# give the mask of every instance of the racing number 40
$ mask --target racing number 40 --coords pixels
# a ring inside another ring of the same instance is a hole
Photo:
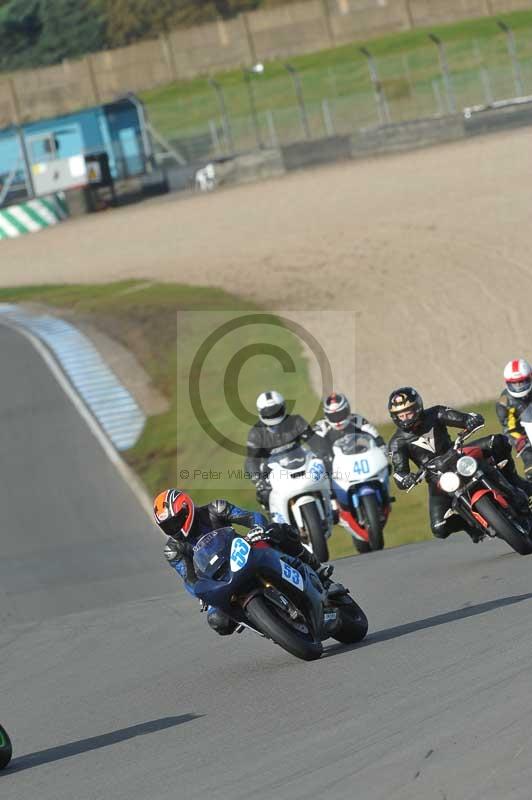
[[[353,471],[357,474],[369,474],[370,470],[369,461],[366,459],[355,460]]]

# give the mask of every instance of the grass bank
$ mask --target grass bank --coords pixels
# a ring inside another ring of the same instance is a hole
[[[89,322],[131,350],[158,389],[169,401],[168,411],[149,418],[141,439],[125,456],[152,494],[165,486],[186,484],[199,503],[220,495],[249,507],[255,507],[255,497],[248,481],[231,477],[228,470],[238,471],[243,465],[243,455],[221,447],[209,434],[220,429],[232,442],[245,443],[257,392],[272,385],[298,401],[294,410],[311,419],[320,404],[310,384],[306,360],[299,341],[288,329],[271,324],[268,317],[253,326],[253,337],[244,326],[228,334],[216,335],[211,355],[206,359],[199,382],[205,414],[204,427],[198,424],[189,399],[189,378],[194,357],[209,335],[237,313],[261,311],[221,290],[137,281],[129,281],[112,284],[85,286],[47,286],[0,290],[0,302],[39,303],[58,310],[69,310],[81,321]],[[426,506],[426,489],[421,487],[407,496],[402,493],[396,502],[385,534],[387,547],[430,538]],[[340,527],[334,531],[331,549],[333,557],[352,555],[354,550],[349,536]],[[493,404],[470,407],[486,415],[488,431],[498,430]],[[260,354],[246,349],[254,340],[266,344],[269,352]],[[209,473],[192,480],[179,478],[183,469],[192,475],[199,470]],[[292,361],[288,368],[277,360],[280,349]],[[387,440],[394,430],[390,424],[380,427]],[[239,399],[246,409],[235,409]],[[226,370],[232,361],[234,372]]]
[[[310,110],[315,106],[318,114],[322,100],[349,100],[349,104],[339,102],[335,114],[340,118],[352,116],[351,127],[355,127],[355,116],[363,123],[363,97],[374,114],[373,92],[366,60],[359,50],[362,45],[368,47],[376,60],[380,79],[394,119],[436,112],[434,92],[443,93],[437,50],[428,38],[428,30],[421,29],[358,42],[305,55],[291,57],[290,62],[300,74],[304,99]],[[507,40],[494,19],[484,17],[430,28],[445,42],[453,86],[459,106],[481,102],[488,82],[495,98],[511,96],[514,92],[512,68],[508,56]],[[153,123],[166,136],[173,138],[208,130],[209,120],[219,122],[220,111],[216,96],[206,78],[180,81],[146,92],[142,95]],[[293,82],[281,62],[265,62],[264,72],[252,78],[255,104],[259,112],[276,111],[275,124],[281,133],[288,125],[288,112],[296,107]],[[238,69],[213,75],[222,88],[229,116],[234,119],[233,137],[245,143],[244,120],[250,113],[249,99],[242,72]],[[523,62],[523,78],[528,87],[532,86],[532,11],[519,11],[502,16],[515,32],[518,56]],[[295,112],[291,125],[296,124],[298,118]],[[358,95],[361,103],[353,102]]]

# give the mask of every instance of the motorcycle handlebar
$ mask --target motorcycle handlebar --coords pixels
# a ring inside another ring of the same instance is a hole
[[[458,434],[454,444],[453,449],[457,450],[467,439],[483,427],[484,427],[484,422],[475,428],[469,431],[465,430]],[[427,470],[428,469],[424,468],[417,472],[414,476],[415,481],[414,485],[407,489],[406,492],[407,494],[419,485],[425,477]]]
[[[414,476],[415,482],[412,486],[407,489],[406,492],[407,493],[411,492],[415,487],[421,483],[424,478],[426,473],[426,469],[422,469],[417,472]]]
[[[484,427],[484,422],[475,428],[469,431],[465,430],[458,434],[454,444],[454,450],[458,449],[466,440],[478,431]]]

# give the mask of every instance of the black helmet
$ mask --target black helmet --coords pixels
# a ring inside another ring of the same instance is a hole
[[[325,418],[331,427],[337,430],[342,430],[348,425],[351,413],[350,405],[345,395],[340,393],[332,393],[323,401],[323,410]]]
[[[416,390],[411,387],[403,387],[393,391],[390,396],[388,404],[388,410],[392,420],[396,426],[405,431],[410,431],[416,426],[423,412],[423,403],[422,399]],[[405,411],[409,413],[408,418],[401,419],[400,415],[405,415]]]

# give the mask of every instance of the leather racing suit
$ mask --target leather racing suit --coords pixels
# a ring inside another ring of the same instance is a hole
[[[280,550],[288,555],[299,558],[316,571],[320,570],[321,565],[317,558],[303,547],[297,533],[289,525],[269,523],[261,513],[243,509],[223,499],[217,499],[204,506],[196,506],[193,524],[185,540],[183,536],[169,537],[165,547],[165,556],[169,563],[183,579],[187,591],[195,597],[195,586],[197,579],[193,562],[194,546],[204,534],[225,526],[237,524],[250,529],[256,526],[265,527],[268,540]],[[227,615],[216,608],[209,606],[207,616],[208,624],[220,635],[228,635],[234,632],[237,626]]]
[[[250,430],[247,442],[247,455],[245,463],[245,471],[251,476],[251,480],[255,484],[258,502],[268,509],[271,487],[268,478],[267,460],[273,455],[287,452],[303,442],[307,442],[313,451],[315,435],[313,429],[305,419],[298,414],[288,415],[277,425],[273,426],[264,424],[260,419]]]
[[[377,444],[387,455],[387,448],[385,442],[375,426],[362,416],[356,413],[352,413],[346,426],[342,429],[337,429],[331,426],[325,418],[318,420],[314,426],[313,450],[324,460],[328,469],[332,466],[333,454],[333,444],[344,436],[350,434],[368,434],[374,438]]]
[[[529,442],[525,429],[521,422],[521,418],[526,409],[530,406],[532,399],[530,396],[522,398],[515,398],[505,389],[501,394],[496,404],[496,413],[503,430],[504,434],[517,451],[522,459],[527,478],[532,478],[532,447]]]
[[[469,421],[482,420],[478,415],[460,412],[440,404],[424,410],[413,430],[407,431],[397,429],[389,443],[389,450],[392,462],[393,476],[399,489],[406,489],[410,478],[409,460],[413,462],[420,469],[436,455],[440,455],[448,451],[453,443],[446,427],[467,428]],[[435,479],[428,479],[430,523],[433,535],[437,538],[446,538],[453,532],[464,530],[474,538],[476,534],[460,516],[454,514],[445,520],[445,515],[452,505],[452,498],[440,490]],[[529,483],[518,476],[511,455],[511,448],[507,438],[500,433],[476,439],[474,444],[481,448],[486,458],[493,456],[497,463],[508,459],[506,466],[501,470],[505,478],[513,485],[527,492],[527,496],[532,492]]]

